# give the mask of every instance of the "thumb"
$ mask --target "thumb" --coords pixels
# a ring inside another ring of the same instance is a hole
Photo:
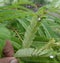
[[[0,63],[18,63],[18,60],[16,58],[12,57],[8,57],[0,59]]]

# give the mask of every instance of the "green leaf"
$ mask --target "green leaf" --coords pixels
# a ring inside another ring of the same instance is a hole
[[[32,19],[30,24],[26,30],[23,42],[23,47],[25,48],[26,47],[30,47],[32,43],[34,38],[35,38],[35,35],[37,31],[40,24],[40,22],[39,22],[37,17],[35,15]]]
[[[11,35],[9,30],[5,27],[0,24],[0,39],[5,40],[11,39]]]
[[[0,57],[1,59],[3,49],[5,45],[5,41],[1,39],[0,40]]]
[[[34,48],[26,48],[18,50],[15,54],[15,57],[30,57],[32,55]]]

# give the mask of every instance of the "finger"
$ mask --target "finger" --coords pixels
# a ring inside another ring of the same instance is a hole
[[[5,57],[12,57],[14,54],[14,50],[12,45],[10,41],[8,40],[7,39],[6,44],[3,50],[3,55],[4,53]]]
[[[18,63],[18,60],[16,58],[12,57],[8,57],[0,59],[0,63]]]

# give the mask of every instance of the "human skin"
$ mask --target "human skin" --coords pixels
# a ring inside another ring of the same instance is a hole
[[[13,57],[14,53],[14,50],[12,45],[10,41],[8,40],[6,40],[6,44],[3,50],[3,53],[5,57]]]
[[[7,57],[0,59],[0,63],[18,63],[17,59],[14,57]]]
[[[5,57],[0,59],[0,63],[18,63],[18,61],[14,56],[13,58],[14,52],[14,50],[12,45],[10,41],[8,40],[7,39],[6,44],[3,50],[3,53]]]

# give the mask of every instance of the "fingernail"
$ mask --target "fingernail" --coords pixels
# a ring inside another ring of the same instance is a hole
[[[14,59],[13,61],[12,59],[10,63],[18,63],[17,60],[18,59]]]

